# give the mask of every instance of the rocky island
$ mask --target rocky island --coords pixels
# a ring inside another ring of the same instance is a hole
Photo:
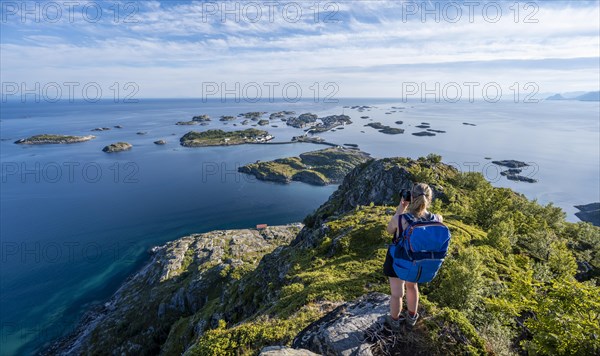
[[[574,214],[581,220],[587,222],[600,227],[600,202],[595,202],[597,203],[593,203],[585,205],[578,205],[574,207],[581,211]]]
[[[201,122],[192,120],[193,121],[180,121],[175,124],[176,125],[180,126],[193,125],[197,125]]]
[[[344,176],[355,167],[371,159],[368,154],[355,149],[336,147],[301,154],[299,157],[293,157],[278,159],[267,162],[259,162],[240,167],[238,170],[243,173],[254,175],[257,179],[282,183],[289,183],[292,181],[299,181],[315,185],[323,185],[340,183]]]
[[[211,119],[209,115],[203,114],[201,115],[193,116],[192,121],[201,122],[207,122],[211,121]]]
[[[298,128],[306,128],[305,131],[316,132],[323,132],[331,130],[337,127],[352,123],[351,118],[346,115],[332,115],[320,118],[316,115],[311,113],[305,113],[295,117],[291,117],[286,120],[286,125]]]
[[[111,153],[124,151],[129,150],[133,147],[130,143],[124,142],[118,142],[105,146],[102,151],[107,153]]]
[[[279,111],[281,112],[277,112],[270,114],[269,120],[282,119],[286,118],[286,116],[296,115],[294,111]]]
[[[403,129],[395,128],[385,125],[384,125],[379,122],[375,122],[364,125],[365,126],[371,127],[377,130],[381,133],[394,135],[397,134],[403,134],[405,130]]]
[[[246,119],[249,119],[253,121],[257,121],[264,115],[268,113],[266,112],[249,112],[245,113],[241,113],[237,116],[240,117],[242,117]]]
[[[431,137],[436,136],[436,134],[432,132],[426,131],[422,131],[418,132],[412,133],[412,135],[420,137]]]
[[[527,177],[519,174],[522,173],[522,168],[530,166],[527,163],[515,160],[502,160],[500,161],[492,161],[492,163],[500,166],[509,167],[507,170],[500,172],[501,175],[506,177],[508,180],[524,182],[531,183],[535,183],[538,181],[530,177]]]
[[[247,130],[237,131],[209,130],[201,132],[191,131],[184,135],[180,140],[180,145],[188,147],[220,146],[235,145],[250,143],[264,143],[274,138],[266,131],[254,129],[245,129]]]
[[[328,131],[334,128],[343,129],[343,127],[339,127],[340,126],[352,124],[350,117],[346,115],[330,115],[330,116],[319,118],[320,122],[313,126],[310,130],[312,132],[323,132]]]
[[[513,160],[495,160],[491,163],[498,165],[507,167],[513,169],[518,169],[520,168],[530,166],[526,163],[521,161]]]
[[[83,142],[91,140],[97,137],[92,135],[82,136],[59,135],[53,134],[42,134],[29,137],[30,138],[20,139],[14,142],[16,144],[69,144]]]
[[[310,113],[306,113],[302,114],[297,117],[292,117],[287,119],[286,124],[293,127],[298,128],[304,128],[308,126],[311,126],[315,124],[318,118],[318,116],[314,114]]]

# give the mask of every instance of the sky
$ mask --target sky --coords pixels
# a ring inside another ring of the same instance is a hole
[[[1,0],[0,63],[3,99],[37,91],[43,98],[92,97],[123,99],[133,96],[138,98],[239,97],[243,98],[290,97],[411,97],[435,92],[446,97],[492,97],[513,98],[517,92],[521,99],[531,94],[560,93],[576,91],[598,91],[600,84],[600,10],[599,1],[316,1],[21,1]]]

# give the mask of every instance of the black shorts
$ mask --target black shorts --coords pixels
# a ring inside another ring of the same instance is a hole
[[[383,274],[388,277],[398,278],[393,268],[393,258],[390,253],[390,249],[388,247],[388,250],[386,254],[386,258],[383,267]]]

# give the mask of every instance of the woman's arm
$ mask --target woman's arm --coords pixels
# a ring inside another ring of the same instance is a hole
[[[398,227],[398,214],[394,214],[388,223],[387,228],[387,232],[390,234],[394,235]]]
[[[401,199],[400,203],[397,208],[395,213],[392,217],[388,223],[387,230],[387,232],[393,235],[396,231],[398,228],[398,216],[404,213],[406,210],[409,204],[410,203]]]

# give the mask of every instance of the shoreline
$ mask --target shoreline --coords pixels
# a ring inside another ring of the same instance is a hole
[[[253,227],[230,229],[221,229],[213,230],[202,233],[194,233],[182,236],[161,245],[155,245],[147,249],[148,256],[140,262],[140,267],[125,278],[114,293],[104,301],[83,311],[81,318],[73,325],[74,329],[34,350],[35,354],[44,355],[67,355],[80,353],[83,347],[96,326],[113,318],[113,313],[119,314],[119,309],[130,300],[131,289],[139,288],[141,282],[142,288],[147,287],[149,281],[156,283],[166,283],[170,280],[177,279],[185,260],[185,251],[180,250],[180,245],[186,245],[186,249],[196,248],[192,241],[202,238],[207,239],[212,242],[206,248],[213,249],[213,240],[231,237],[228,243],[237,242],[253,237],[269,242],[273,248],[284,245],[292,241],[300,232],[304,226],[301,222],[291,222],[286,224],[270,226],[260,229]],[[179,253],[181,259],[173,258],[174,253]],[[221,264],[227,263],[221,260]]]

